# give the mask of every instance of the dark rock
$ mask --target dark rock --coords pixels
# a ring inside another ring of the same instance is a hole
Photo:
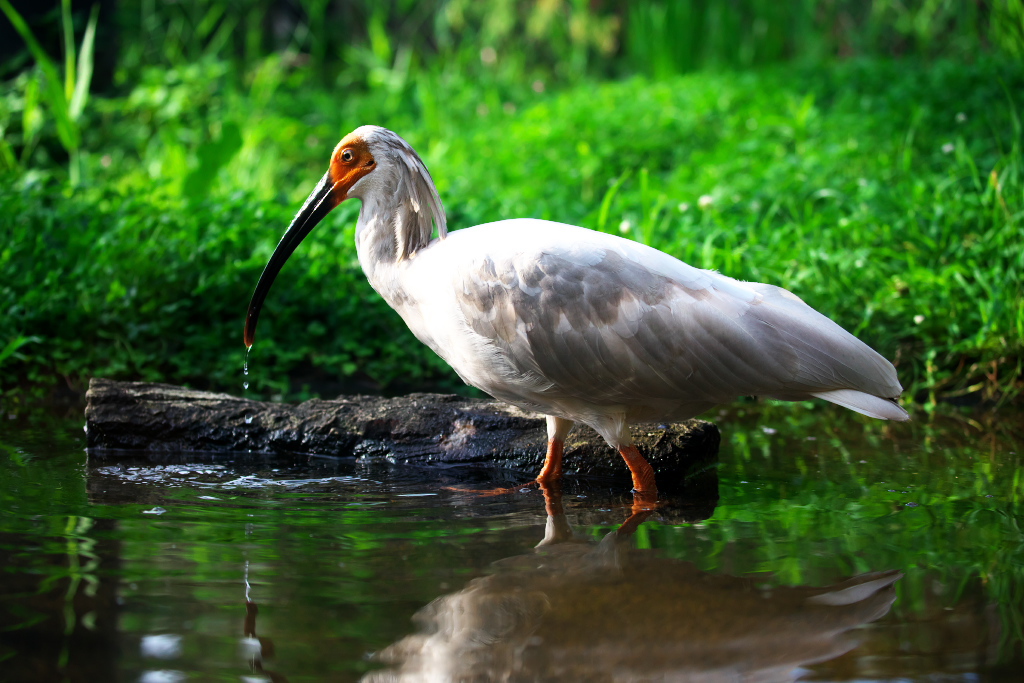
[[[332,400],[311,400],[297,405],[259,402],[219,393],[204,392],[166,384],[119,382],[93,378],[87,393],[87,445],[91,451],[199,452],[290,453],[381,458],[396,464],[448,467],[457,465],[509,469],[535,476],[543,461],[547,439],[544,419],[496,401],[468,399],[448,394],[413,394],[401,397],[347,396]],[[698,419],[665,425],[633,427],[634,440],[657,472],[659,488],[669,492],[689,487],[688,480],[715,466],[720,438],[716,425]],[[606,479],[617,485],[630,485],[629,473],[620,457],[591,428],[577,426],[567,440],[564,464],[566,475]]]

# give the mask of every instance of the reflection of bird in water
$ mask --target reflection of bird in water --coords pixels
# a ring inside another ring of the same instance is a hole
[[[259,674],[273,683],[287,683],[288,679],[283,674],[264,668],[264,660],[275,657],[275,647],[272,639],[256,636],[256,621],[258,613],[258,606],[254,602],[246,600],[246,615],[244,623],[244,638],[241,644],[243,652],[248,660],[253,672]]]
[[[241,648],[253,672],[260,674],[259,680],[268,680],[272,683],[288,683],[288,679],[283,674],[264,668],[264,659],[272,659],[275,655],[275,646],[273,641],[269,638],[258,636],[256,632],[256,623],[259,610],[257,604],[250,598],[249,565],[247,560],[245,567],[245,596],[246,614],[243,627],[244,638],[241,642]]]
[[[849,631],[886,614],[895,598],[894,583],[903,575],[894,571],[861,575],[829,587],[761,587],[764,580],[709,574],[689,563],[660,557],[652,551],[629,548],[622,542],[637,525],[611,533],[596,546],[572,538],[568,525],[557,513],[549,518],[544,540],[535,552],[498,562],[491,575],[473,580],[463,590],[436,599],[415,615],[420,630],[383,650],[378,658],[392,668],[368,673],[363,683],[486,681],[564,681],[609,682],[668,680],[691,683],[719,681],[770,683],[795,680],[801,666],[833,659],[857,646]],[[560,507],[549,499],[549,511]]]
[[[560,478],[563,441],[575,421],[590,425],[621,453],[633,476],[634,489],[648,502],[657,498],[653,470],[633,444],[628,427],[631,422],[683,420],[743,394],[790,400],[821,398],[879,419],[907,420],[897,401],[902,389],[890,362],[783,288],[745,282],[689,266],[664,253],[629,240],[568,225],[532,219],[514,219],[447,233],[445,214],[429,172],[412,148],[391,130],[365,125],[345,137],[332,153],[329,168],[286,232],[256,286],[245,325],[245,345],[252,346],[259,312],[274,279],[296,246],[331,209],[352,196],[363,200],[356,235],[358,258],[371,284],[402,317],[416,336],[446,360],[467,383],[511,404],[548,415],[549,447],[538,481],[550,483]],[[431,240],[434,225],[439,238]]]

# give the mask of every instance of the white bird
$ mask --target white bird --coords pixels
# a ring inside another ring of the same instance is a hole
[[[343,138],[334,150],[328,170],[287,229],[255,288],[245,324],[245,345],[251,348],[261,306],[278,271],[303,238],[339,203],[353,197],[362,201],[356,234],[358,259],[372,287],[399,313],[416,337],[449,363],[465,382],[503,401],[547,416],[548,449],[538,482],[549,485],[560,478],[564,440],[575,422],[588,424],[622,455],[631,471],[635,492],[649,502],[657,498],[654,471],[630,440],[630,423],[687,419],[745,394],[787,400],[825,399],[871,417],[903,421],[909,416],[896,402],[902,390],[892,363],[785,289],[771,285],[738,281],[716,272],[695,268],[644,244],[578,227],[535,219],[511,219],[448,232],[444,210],[430,174],[416,152],[399,135],[378,126],[362,126]]]

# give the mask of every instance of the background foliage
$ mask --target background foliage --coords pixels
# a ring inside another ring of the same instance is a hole
[[[0,75],[0,389],[6,402],[65,386],[79,392],[89,376],[162,380],[239,391],[243,354],[241,328],[248,295],[280,234],[323,168],[338,137],[369,121],[397,130],[419,150],[438,182],[453,228],[521,215],[548,218],[628,235],[701,267],[786,286],[896,361],[911,400],[1012,397],[1019,390],[1024,334],[1024,264],[1021,106],[1024,90],[1024,1],[975,2],[696,0],[690,2],[547,0],[342,2],[333,0],[98,4],[64,2],[42,14],[0,0],[11,38]],[[354,389],[396,391],[417,387],[456,388],[457,378],[413,338],[367,285],[354,258],[353,231],[357,207],[350,203],[338,209],[295,255],[268,300],[250,376],[253,392],[289,397]]]

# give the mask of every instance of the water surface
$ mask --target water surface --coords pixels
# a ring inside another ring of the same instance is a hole
[[[85,453],[80,418],[21,417],[0,423],[0,681],[175,681],[612,680],[1021,681],[1024,670],[1024,483],[1020,414],[920,417],[908,425],[886,425],[826,406],[735,407],[717,418],[724,436],[719,463],[703,486],[701,501],[672,500],[641,523],[619,528],[630,513],[628,493],[601,485],[569,484],[560,500],[547,501],[538,489],[487,498],[458,490],[492,484],[491,475],[422,471],[342,458],[172,454],[155,457]],[[506,472],[499,484],[529,479]]]

